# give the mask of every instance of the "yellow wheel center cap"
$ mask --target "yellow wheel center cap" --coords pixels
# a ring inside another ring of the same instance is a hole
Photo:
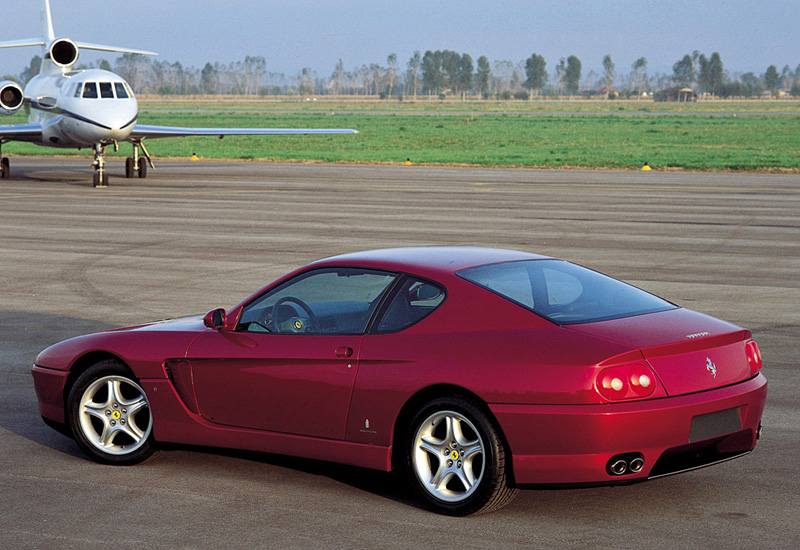
[[[450,454],[452,460],[458,460],[459,458],[459,454],[456,450],[452,450]]]
[[[301,330],[303,327],[303,325],[301,321],[299,320],[295,320],[294,325],[297,330]]]
[[[112,412],[112,418],[116,420],[119,420],[121,416],[121,413],[117,410],[116,410]]]

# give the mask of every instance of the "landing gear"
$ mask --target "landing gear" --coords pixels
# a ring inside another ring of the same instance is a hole
[[[149,163],[152,168],[155,169],[150,156],[144,145],[141,141],[133,141],[134,156],[126,159],[126,178],[133,178],[136,174],[141,180],[147,177],[147,164]],[[140,148],[141,148],[143,155],[140,156]]]
[[[126,158],[125,167],[125,174],[126,178],[132,178],[137,176],[141,179],[146,178],[147,172],[147,163],[151,168],[155,169],[149,154],[141,140],[132,141],[134,152],[133,157]],[[94,187],[108,187],[109,178],[106,169],[105,155],[107,144],[100,143],[94,145],[94,160],[92,165],[95,170],[93,181]],[[115,150],[118,150],[118,142],[113,142]],[[6,177],[7,170],[4,168],[2,177]],[[7,159],[3,159],[3,163],[7,163]]]
[[[10,179],[10,166],[9,159],[5,157],[2,157],[2,141],[0,141],[0,178],[5,179]]]
[[[94,159],[93,166],[95,169],[95,173],[93,179],[93,183],[94,187],[108,187],[108,175],[105,168],[105,153],[106,145],[101,143],[94,146]]]

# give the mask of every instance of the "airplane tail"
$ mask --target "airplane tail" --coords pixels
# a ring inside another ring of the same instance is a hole
[[[46,44],[50,44],[55,40],[55,36],[50,5],[50,0],[42,0],[41,17],[43,26],[42,35],[43,40]]]
[[[41,70],[42,74],[62,73],[71,70],[78,58],[81,49],[145,55],[157,55],[155,52],[72,41],[68,38],[56,38],[53,25],[50,0],[42,0],[41,8],[42,34],[41,38],[35,38],[0,42],[0,48],[22,47],[29,46],[39,46],[43,47]]]

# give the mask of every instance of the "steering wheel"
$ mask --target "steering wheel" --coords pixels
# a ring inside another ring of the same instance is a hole
[[[298,298],[291,296],[286,296],[277,300],[272,309],[272,326],[276,332],[288,332],[299,333],[312,331],[317,322],[316,317],[310,307],[304,302]],[[296,315],[292,317],[281,317],[281,307],[285,305],[289,305]],[[305,318],[300,314],[305,313]]]

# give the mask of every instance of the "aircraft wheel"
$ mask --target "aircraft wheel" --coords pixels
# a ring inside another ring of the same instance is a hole
[[[138,173],[139,178],[143,179],[146,178],[147,172],[147,165],[145,161],[140,159],[140,163]]]
[[[10,164],[8,158],[4,157],[0,162],[0,170],[2,179],[10,179]]]
[[[126,178],[133,178],[135,170],[134,169],[134,160],[132,157],[128,157],[127,159],[126,157],[126,163],[125,168]]]
[[[101,177],[99,172],[95,172],[93,176],[93,183],[94,187],[108,187],[109,177],[107,172],[103,172],[102,177]]]

